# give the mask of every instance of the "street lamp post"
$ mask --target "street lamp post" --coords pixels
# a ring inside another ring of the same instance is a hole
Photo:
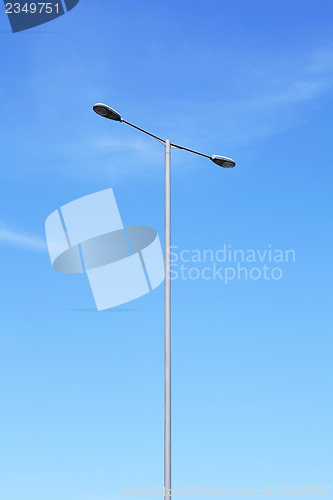
[[[165,145],[165,298],[164,303],[165,307],[164,322],[164,364],[165,372],[164,395],[164,478],[165,500],[170,500],[171,486],[171,287],[170,264],[171,232],[171,147],[181,149],[210,159],[216,164],[225,168],[231,168],[235,166],[235,162],[231,159],[226,157],[217,155],[209,156],[194,150],[189,149],[172,143],[168,140],[164,140],[157,136],[123,119],[119,113],[105,104],[99,103],[93,106],[94,111],[99,115],[112,120],[123,122],[140,131],[154,138]]]

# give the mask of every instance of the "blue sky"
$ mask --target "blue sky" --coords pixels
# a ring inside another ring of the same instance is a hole
[[[2,257],[1,410],[1,500],[115,500],[123,497],[123,487],[150,488],[163,484],[163,286],[132,303],[97,314],[86,277],[56,273],[51,266],[45,244],[44,221],[52,211],[77,198],[112,186],[124,224],[153,226],[163,239],[163,146],[124,125],[103,120],[92,112],[94,102],[106,102],[132,122],[174,142],[206,153],[228,155],[238,162],[234,170],[222,170],[208,160],[174,149],[172,155],[172,243],[177,249],[218,250],[225,244],[237,249],[295,249],[296,261],[282,264],[283,277],[279,280],[233,280],[226,285],[220,280],[174,280],[172,301],[173,407],[173,487],[197,485],[203,488],[252,488],[275,487],[332,486],[332,349],[331,330],[332,275],[331,260],[333,61],[332,4],[328,1],[315,2],[194,0],[127,2],[81,0],[74,10],[48,24],[13,35],[3,9],[0,16],[2,132],[0,137],[2,157],[0,238]]]

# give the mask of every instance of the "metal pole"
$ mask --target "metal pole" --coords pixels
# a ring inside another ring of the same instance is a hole
[[[171,226],[171,161],[171,145],[169,140],[165,140],[165,145],[165,377],[164,408],[165,412],[164,419],[164,478],[165,500],[170,500],[171,480],[171,292],[170,269]]]

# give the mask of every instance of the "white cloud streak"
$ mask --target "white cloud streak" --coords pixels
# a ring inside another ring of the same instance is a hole
[[[285,89],[262,97],[248,102],[246,106],[245,102],[243,106],[257,108],[255,109],[264,108],[278,108],[281,106],[285,106],[296,105],[316,98],[331,86],[329,84],[326,80],[317,79],[319,80],[298,80],[291,82],[289,86]]]
[[[2,226],[0,229],[0,241],[6,244],[27,249],[38,251],[46,251],[47,249],[46,243],[43,239],[36,237],[17,232]]]

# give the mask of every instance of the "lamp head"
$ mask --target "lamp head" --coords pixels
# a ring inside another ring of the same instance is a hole
[[[104,117],[110,119],[117,121],[122,121],[121,116],[118,112],[106,105],[102,103],[98,103],[93,106],[93,110],[99,115]]]
[[[217,155],[213,155],[212,157],[211,155],[211,160],[216,164],[224,168],[231,168],[235,167],[235,162],[231,159],[227,157]]]

